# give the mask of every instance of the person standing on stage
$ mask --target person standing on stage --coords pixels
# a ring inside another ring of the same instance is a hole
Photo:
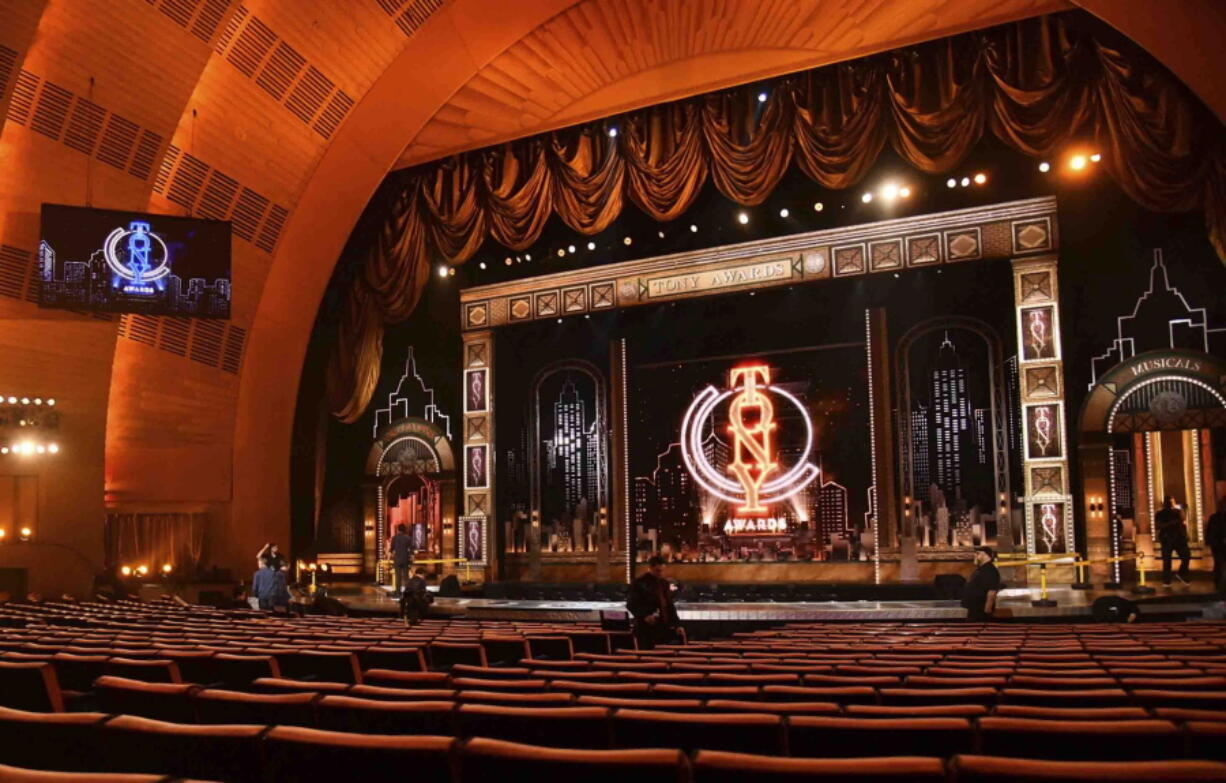
[[[405,524],[399,524],[395,535],[389,540],[388,551],[392,559],[395,577],[395,587],[403,597],[408,580],[410,567],[412,563],[413,545],[413,538],[409,536]]]
[[[269,566],[274,570],[284,570],[287,566],[285,560],[276,543],[267,542],[257,555],[257,562],[267,559]]]
[[[974,560],[976,567],[963,589],[961,604],[967,611],[968,620],[982,622],[991,618],[995,609],[996,598],[1002,584],[999,572],[994,563],[996,556],[994,550],[989,547],[981,546],[974,549]]]
[[[1222,580],[1226,569],[1226,497],[1222,497],[1218,502],[1216,511],[1208,518],[1204,534],[1206,543],[1210,546],[1213,557],[1213,577],[1215,591],[1223,592]]]
[[[673,639],[680,624],[678,615],[671,596],[671,584],[663,575],[663,558],[654,555],[649,561],[649,569],[632,583],[628,596],[627,608],[634,618],[634,635],[640,649],[651,649],[657,644],[668,642]]]
[[[1162,548],[1164,586],[1170,586],[1172,582],[1172,559],[1175,552],[1180,555],[1181,562],[1179,572],[1174,576],[1183,584],[1189,584],[1190,553],[1187,530],[1182,510],[1178,506],[1173,496],[1167,495],[1162,508],[1154,517],[1156,536]]]

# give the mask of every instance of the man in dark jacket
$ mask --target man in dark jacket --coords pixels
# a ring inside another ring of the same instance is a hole
[[[1222,497],[1218,502],[1216,511],[1208,519],[1204,534],[1206,543],[1211,549],[1213,556],[1213,570],[1214,586],[1217,591],[1223,592],[1222,580],[1226,569],[1226,497]]]
[[[388,541],[388,551],[392,558],[395,577],[395,586],[400,592],[402,596],[405,594],[406,584],[409,580],[409,571],[412,563],[413,543],[412,537],[408,535],[407,529],[404,524],[398,524],[396,534]]]
[[[675,638],[680,621],[671,596],[671,583],[663,577],[663,559],[654,555],[649,561],[649,569],[632,583],[628,596],[627,607],[634,619],[634,634],[640,649],[652,649],[656,644],[665,643]]]
[[[1182,512],[1177,506],[1172,496],[1167,496],[1162,509],[1157,512],[1154,519],[1157,539],[1162,549],[1164,585],[1170,586],[1172,582],[1172,554],[1179,553],[1181,561],[1180,568],[1176,578],[1185,585],[1189,583],[1190,554],[1187,531]]]
[[[401,612],[406,624],[412,626],[420,624],[422,617],[427,614],[429,605],[433,602],[433,597],[428,591],[424,568],[418,567],[414,575],[405,584],[401,599]]]
[[[961,605],[967,610],[968,620],[982,622],[991,618],[995,608],[996,596],[1002,585],[999,572],[994,564],[995,552],[990,547],[982,546],[975,549],[974,560],[977,567],[968,580],[963,589]]]

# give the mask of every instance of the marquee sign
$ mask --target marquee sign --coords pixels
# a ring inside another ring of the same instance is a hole
[[[711,495],[738,506],[736,516],[725,527],[726,532],[748,534],[786,532],[786,525],[778,517],[770,517],[771,506],[792,497],[818,477],[819,469],[808,461],[813,445],[813,426],[807,410],[796,396],[771,383],[771,367],[761,364],[735,366],[730,372],[728,388],[721,390],[709,385],[695,397],[683,418],[681,428],[681,446],[684,463],[696,482]],[[785,470],[777,460],[775,445],[777,441],[776,401],[796,407],[805,428],[804,448],[795,463]],[[726,431],[731,441],[730,459],[726,466],[714,465],[703,447],[703,434],[711,423],[717,407],[728,400]]]

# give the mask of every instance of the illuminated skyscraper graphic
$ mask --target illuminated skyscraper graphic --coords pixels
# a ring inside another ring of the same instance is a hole
[[[937,363],[931,379],[933,418],[935,476],[934,481],[948,497],[959,498],[962,493],[963,462],[969,446],[971,407],[967,396],[966,371],[961,367],[955,347],[947,334],[939,349]]]
[[[588,429],[585,425],[586,417],[586,405],[579,395],[574,382],[568,379],[563,383],[559,396],[553,406],[553,438],[546,442],[546,458],[550,478],[560,490],[567,511],[573,511],[584,497],[594,498],[594,465],[587,460]]]
[[[1127,517],[1133,515],[1135,506],[1132,455],[1131,449],[1111,449],[1113,493],[1112,500],[1112,512]]]
[[[848,494],[846,488],[834,482],[825,482],[819,492],[817,531],[822,544],[828,545],[836,538],[846,537],[849,528],[848,505]]]
[[[914,492],[918,493],[928,487],[932,481],[929,447],[931,409],[922,402],[917,401],[911,413],[911,443],[912,471]]]
[[[989,412],[986,408],[975,408],[973,412],[973,420],[976,460],[981,465],[985,465],[988,461],[987,420]]]

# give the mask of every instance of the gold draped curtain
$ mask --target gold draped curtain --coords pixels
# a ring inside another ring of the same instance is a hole
[[[853,186],[867,174],[886,145],[921,172],[944,172],[957,165],[987,131],[1026,156],[1044,157],[1077,143],[1092,143],[1115,180],[1139,205],[1158,211],[1204,210],[1210,240],[1226,259],[1226,162],[1222,125],[1175,79],[1148,57],[1076,13],[1037,18],[794,75],[774,85],[764,106],[757,103],[757,89],[739,88],[648,108],[618,118],[616,137],[609,137],[607,122],[596,122],[446,159],[390,176],[376,198],[377,234],[363,250],[356,278],[348,288],[328,368],[327,393],[331,412],[342,421],[355,422],[366,408],[379,378],[384,325],[405,320],[416,306],[430,271],[431,253],[454,265],[471,258],[488,236],[510,249],[524,250],[537,241],[552,213],[577,232],[594,235],[611,225],[629,201],[658,221],[670,221],[684,214],[708,180],[730,200],[749,207],[764,201],[793,162],[818,184],[835,190]]]

